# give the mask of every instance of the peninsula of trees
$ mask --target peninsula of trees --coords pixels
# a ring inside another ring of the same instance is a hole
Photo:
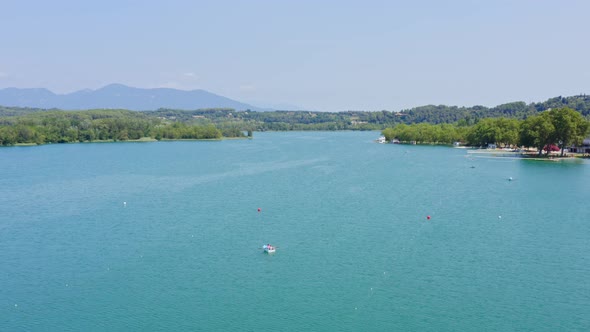
[[[590,122],[583,117],[580,113],[568,107],[564,107],[541,112],[537,115],[530,116],[523,120],[512,119],[503,117],[497,118],[485,118],[470,126],[463,122],[455,124],[430,124],[424,123],[407,125],[402,124],[383,130],[383,134],[387,140],[397,139],[402,142],[429,143],[435,143],[450,144],[457,141],[461,141],[471,146],[486,146],[490,144],[507,147],[535,147],[540,155],[545,148],[549,152],[551,146],[558,146],[563,157],[564,149],[573,145],[579,145],[587,136],[590,130]]]
[[[164,139],[219,139],[223,137],[242,137],[246,135],[238,129],[233,127],[219,127],[212,124],[189,124],[181,122],[172,122],[138,112],[123,110],[91,110],[87,111],[44,111],[34,112],[21,116],[5,116],[0,118],[0,145],[8,145],[32,143],[36,144],[101,141],[117,141],[138,140],[143,138]]]

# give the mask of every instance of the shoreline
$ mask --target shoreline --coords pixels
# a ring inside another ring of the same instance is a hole
[[[559,152],[555,154],[551,153],[549,155],[543,154],[539,157],[538,152],[529,150],[524,151],[519,151],[505,150],[500,148],[494,149],[490,149],[468,146],[463,145],[461,146],[456,146],[445,143],[423,143],[419,144],[395,143],[402,145],[421,146],[419,145],[428,146],[444,146],[459,149],[467,150],[467,155],[478,158],[497,158],[514,159],[538,161],[548,161],[552,162],[567,161],[573,161],[581,159],[590,159],[590,156],[582,154],[572,153],[568,153],[562,157]],[[387,144],[394,144],[388,142]]]
[[[581,154],[568,154],[563,156],[550,154],[551,155],[544,155],[539,156],[537,152],[516,152],[497,150],[493,150],[489,151],[468,151],[467,154],[477,158],[494,158],[517,159],[525,160],[542,161],[549,161],[553,162],[573,160],[582,159],[587,159],[588,157]]]
[[[5,145],[7,146],[0,145],[0,148],[5,147],[23,147],[38,146],[60,144],[79,144],[102,143],[146,143],[161,142],[184,141],[216,141],[231,140],[252,139],[252,137],[228,137],[214,138],[192,139],[162,139],[158,140],[154,138],[148,137],[138,139],[134,140],[101,140],[83,141],[56,143],[45,143],[41,144],[33,143],[16,143],[12,145]]]

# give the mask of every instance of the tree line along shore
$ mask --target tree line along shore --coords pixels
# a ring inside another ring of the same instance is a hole
[[[144,140],[148,138],[157,140],[194,139],[213,139],[245,137],[252,132],[243,132],[237,125],[216,125],[212,123],[188,123],[177,121],[170,121],[139,112],[123,110],[52,111],[33,112],[20,116],[8,116],[0,117],[0,145],[61,143],[107,141],[123,141]]]
[[[395,138],[409,142],[449,144],[456,141],[462,141],[470,145],[480,146],[489,143],[497,143],[506,146],[522,145],[538,147],[562,142],[560,146],[577,143],[584,130],[584,124],[590,116],[590,96],[579,95],[568,97],[556,97],[541,103],[514,102],[490,108],[482,106],[462,107],[435,105],[422,106],[398,112],[382,111],[373,112],[363,111],[330,112],[286,111],[259,112],[224,109],[177,110],[161,109],[154,111],[98,110],[66,111],[62,110],[9,107],[0,107],[0,145],[62,143],[75,142],[180,139],[214,139],[252,136],[252,131],[323,130],[383,130],[383,134],[389,139]],[[576,130],[572,132],[570,121],[576,122]],[[562,114],[559,118],[550,114]]]
[[[590,121],[586,120],[580,113],[567,107],[563,107],[542,112],[537,115],[530,116],[523,120],[504,118],[485,118],[470,126],[463,124],[440,124],[436,125],[423,123],[407,125],[402,124],[383,130],[382,133],[388,141],[396,140],[409,143],[450,144],[456,142],[461,142],[468,146],[481,147],[492,145],[500,147],[531,147],[537,149],[539,155],[545,150],[548,154],[553,149],[559,149],[562,157],[566,148],[581,145],[590,131]]]

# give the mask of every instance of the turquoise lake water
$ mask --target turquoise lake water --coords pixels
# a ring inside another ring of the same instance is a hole
[[[379,132],[288,132],[284,133],[255,133],[253,140],[80,144],[0,148],[0,331],[546,331],[589,331],[590,325],[590,161],[542,162],[510,159],[471,157],[466,150],[446,147],[375,144]],[[267,242],[279,247],[274,255],[264,254],[260,247]]]

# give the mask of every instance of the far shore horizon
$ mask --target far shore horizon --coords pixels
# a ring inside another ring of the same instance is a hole
[[[315,107],[308,107],[298,108],[293,106],[291,102],[278,102],[260,101],[259,104],[270,105],[283,105],[290,104],[289,107],[267,107],[246,102],[239,101],[205,89],[184,89],[169,87],[136,87],[131,85],[119,83],[109,83],[96,88],[82,88],[58,92],[46,87],[22,87],[8,86],[0,89],[0,106],[12,107],[75,110],[108,109],[125,109],[137,111],[151,111],[164,108],[179,109],[190,111],[201,108],[188,107],[177,108],[173,105],[168,106],[162,105],[147,109],[138,109],[138,107],[124,107],[113,105],[102,107],[95,106],[71,108],[58,103],[43,105],[36,98],[54,99],[65,98],[82,99],[87,96],[97,93],[104,97],[124,97],[126,92],[128,97],[137,97],[137,93],[164,92],[171,93],[178,97],[184,94],[196,94],[213,98],[218,98],[224,100],[216,105],[212,104],[203,108],[228,108],[228,104],[240,106],[233,110],[240,111],[252,110],[257,111],[319,112],[333,113],[348,112],[370,112],[374,113],[383,111],[394,112],[400,112],[427,107],[438,107],[442,106],[462,109],[485,108],[492,108],[514,103],[536,104],[533,102],[526,102],[522,99],[497,103],[489,103],[485,105],[483,103],[461,104],[454,103],[448,104],[443,102],[435,103],[425,103],[410,107],[399,107],[395,110],[390,110],[386,107],[380,107],[373,110],[344,108],[340,110],[325,110]],[[19,102],[8,105],[4,100],[18,100]],[[571,95],[571,97],[587,97],[585,93]],[[158,96],[144,95],[143,98],[150,99]],[[563,98],[560,94],[558,97],[547,97],[550,98]],[[15,99],[14,93],[20,99]]]

